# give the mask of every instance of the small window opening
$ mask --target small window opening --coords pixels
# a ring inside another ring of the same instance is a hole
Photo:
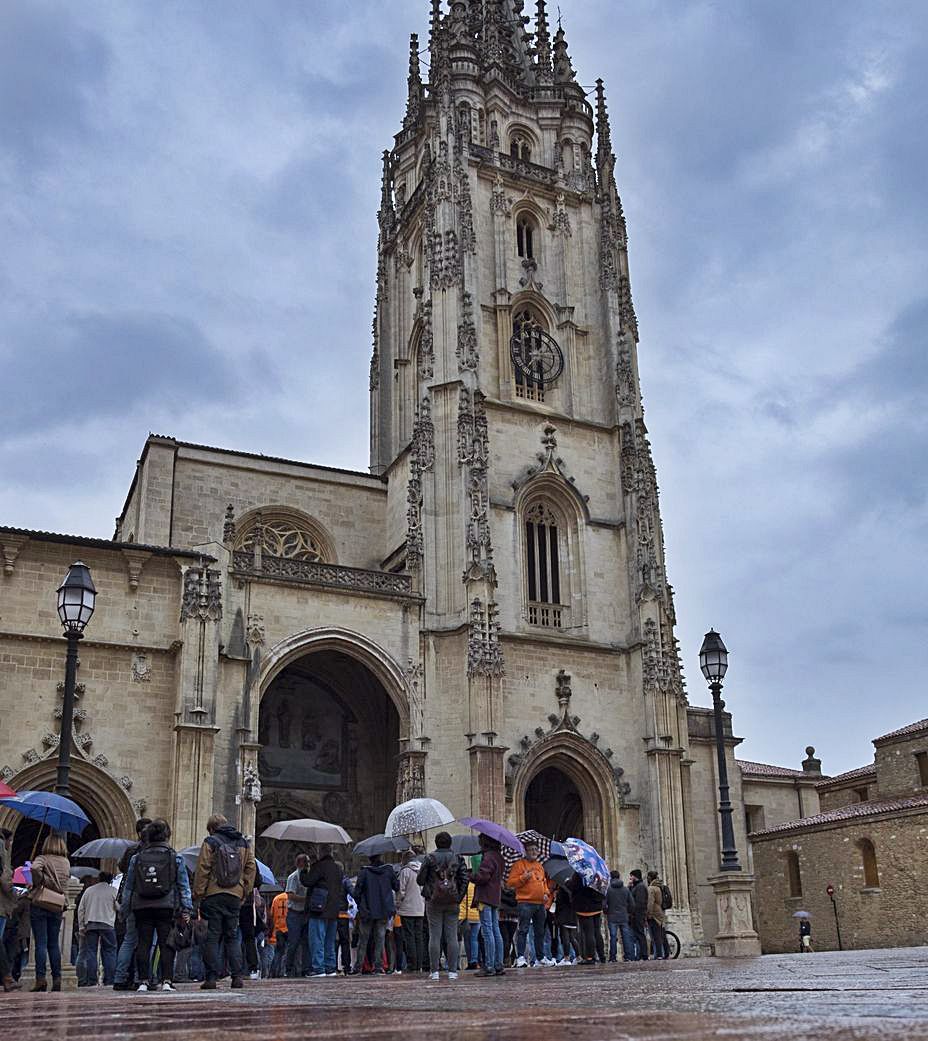
[[[519,256],[525,259],[534,259],[534,223],[530,218],[524,217],[520,217],[517,222],[517,251]]]
[[[860,843],[860,847],[864,876],[864,884],[866,888],[879,888],[880,884],[876,853],[874,845],[872,841],[868,839],[863,839]]]
[[[786,856],[787,875],[790,897],[795,898],[802,897],[802,883],[798,853],[794,851],[789,851]]]
[[[527,512],[525,526],[528,606],[528,619],[530,624],[560,629],[562,624],[563,610],[561,602],[559,533],[556,516],[542,503],[538,503]]]
[[[928,787],[928,752],[922,751],[915,754],[916,761],[920,786],[924,787]]]

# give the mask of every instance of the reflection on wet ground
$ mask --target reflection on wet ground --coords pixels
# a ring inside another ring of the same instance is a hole
[[[584,1041],[730,1038],[856,1041],[860,1039],[928,1039],[928,948],[778,956],[725,962],[713,959],[591,967],[514,970],[502,978],[482,980],[464,972],[459,980],[434,983],[419,975],[249,982],[239,991],[200,992],[196,985],[180,985],[178,994],[117,993],[103,988],[47,994],[20,993],[0,996],[0,1009],[5,1037],[33,1041],[56,1038],[84,1041],[156,1037],[161,1041],[184,1037],[216,1041],[253,1037],[258,1041],[349,1038],[358,1041],[463,1037],[470,1041],[544,1041],[574,1033]]]

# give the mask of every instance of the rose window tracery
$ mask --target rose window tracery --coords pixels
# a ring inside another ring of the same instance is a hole
[[[258,545],[263,555],[313,562],[326,562],[327,554],[322,540],[309,527],[291,518],[281,517],[270,517],[265,519],[260,517],[240,536],[236,548],[242,551],[253,552]]]

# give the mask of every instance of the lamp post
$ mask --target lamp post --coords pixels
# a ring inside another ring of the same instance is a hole
[[[83,562],[77,561],[71,565],[67,574],[57,591],[57,608],[67,642],[66,672],[58,753],[58,764],[55,792],[67,797],[69,793],[69,779],[74,700],[78,659],[78,643],[83,637],[83,631],[94,611],[96,592],[89,570]]]
[[[711,629],[705,636],[699,655],[700,667],[712,693],[719,781],[719,813],[721,817],[722,847],[721,870],[741,872],[741,867],[735,845],[726,756],[724,743],[722,714],[724,703],[721,698],[722,682],[728,668],[728,652],[719,634]]]

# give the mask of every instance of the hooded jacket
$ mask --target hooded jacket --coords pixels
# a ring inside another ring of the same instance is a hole
[[[634,905],[634,909],[633,918],[642,923],[646,920],[648,905],[648,887],[643,881],[637,880],[629,890],[633,899]]]
[[[605,899],[605,907],[609,924],[628,925],[635,909],[635,903],[631,893],[621,878],[612,878]]]
[[[648,897],[647,913],[649,918],[661,924],[664,922],[666,915],[662,905],[662,901],[663,893],[661,887],[662,883],[660,877],[648,883],[647,889]]]
[[[452,868],[454,873],[454,879],[459,899],[463,897],[467,890],[468,878],[467,868],[462,857],[449,849],[437,849],[426,857],[418,874],[417,881],[422,888],[423,897],[427,903],[431,901],[435,885],[438,877],[437,873],[440,868]],[[445,911],[449,911],[453,908],[449,907]]]
[[[354,893],[358,906],[359,914],[363,920],[373,919],[382,920],[392,919],[395,914],[395,899],[394,894],[399,888],[399,879],[390,863],[382,863],[377,865],[370,864],[364,867],[359,874]]]
[[[306,907],[310,916],[327,920],[335,920],[346,905],[346,899],[343,881],[343,873],[329,853],[315,861],[312,867],[300,869],[299,881],[307,890]],[[323,887],[327,892],[326,903],[321,912],[314,912],[308,909],[313,890],[317,887]]]
[[[423,862],[416,858],[404,864],[399,873],[399,895],[396,902],[396,911],[402,918],[411,917],[422,917],[425,913],[425,901],[422,890],[417,880]]]
[[[229,893],[242,902],[253,888],[257,869],[253,851],[240,832],[228,823],[219,828],[202,843],[194,879],[193,900],[198,901],[220,893]],[[221,887],[214,876],[215,850],[220,843],[230,843],[241,846],[243,850],[241,879],[237,885],[230,887]]]

